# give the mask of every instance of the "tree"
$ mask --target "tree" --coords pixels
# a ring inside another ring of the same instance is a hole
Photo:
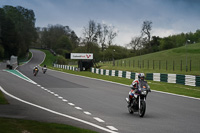
[[[99,34],[97,28],[96,24],[94,20],[90,20],[87,27],[84,27],[83,31],[84,29],[83,33],[85,40],[85,42],[97,42],[97,35]]]
[[[148,41],[149,44],[151,37],[151,36],[152,22],[150,21],[144,21],[142,27],[142,31],[141,29],[142,36],[147,35]]]
[[[29,10],[24,8],[20,6],[15,7],[9,6],[4,6],[1,10],[1,29],[2,44],[4,48],[5,52],[5,57],[9,57],[12,55],[20,56],[24,56],[26,54],[30,44],[36,40],[37,36],[36,30],[35,27],[35,16],[33,10]]]
[[[105,24],[96,23],[94,20],[90,20],[86,28],[85,26],[83,32],[84,38],[84,40],[83,38],[85,44],[86,44],[87,46],[88,42],[96,43],[101,46],[101,51],[103,51],[106,47],[106,45],[111,45],[113,40],[117,35],[117,32],[114,31],[114,27],[113,26],[109,26]]]
[[[159,51],[160,41],[159,43],[160,37],[158,36],[152,36],[152,40],[150,41],[151,51],[151,52],[155,52]]]
[[[135,51],[141,48],[142,38],[142,36],[137,36],[139,37],[133,37],[131,41],[128,45],[128,47],[129,47],[134,51]]]
[[[72,44],[69,38],[65,35],[62,36],[58,39],[57,46],[59,49],[65,49],[69,51],[73,50],[72,49]]]
[[[109,32],[108,30],[108,26],[104,24],[103,25],[99,24],[98,23],[97,29],[98,29],[97,33],[98,31],[99,43],[101,46],[101,51],[103,51],[106,46],[105,42],[106,44],[106,38]]]
[[[108,40],[108,45],[110,46],[112,43],[113,39],[117,36],[117,32],[115,30],[114,32],[114,27],[109,27]]]
[[[56,24],[58,25],[48,25],[48,27],[46,27],[42,28],[42,31],[39,31],[37,32],[41,34],[40,40],[42,41],[38,41],[42,43],[41,45],[48,48],[54,49],[56,51],[58,49],[64,48],[66,50],[70,51],[78,47],[80,39],[79,41],[79,39],[75,33],[75,32],[70,29],[69,26],[64,26],[60,25]],[[71,44],[67,46],[69,47],[64,47],[59,44],[58,42],[61,37],[63,39],[63,35],[65,39],[63,40],[67,41],[65,44]],[[66,39],[67,38],[69,39]]]

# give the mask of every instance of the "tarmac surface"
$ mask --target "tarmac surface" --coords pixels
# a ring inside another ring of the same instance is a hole
[[[60,72],[49,70],[44,75],[41,71],[41,67],[37,76],[33,76],[33,67],[41,63],[44,58],[44,53],[36,50],[32,50],[33,56],[30,62],[25,65],[18,67],[17,70],[26,76],[31,80],[35,82],[33,83],[29,82],[10,73],[5,71],[0,71],[1,78],[0,79],[0,86],[8,93],[18,98],[34,105],[25,103],[5,94],[10,104],[8,105],[0,105],[0,117],[7,117],[27,119],[66,124],[93,130],[99,132],[110,132],[133,133],[183,133],[199,133],[200,113],[200,100],[193,99],[167,94],[156,92],[150,92],[146,101],[147,107],[145,116],[141,119],[137,113],[132,115],[128,113],[127,106],[125,99],[128,95],[130,89],[126,86],[94,79],[77,76]],[[56,112],[58,113],[53,113],[52,111]],[[95,124],[93,125],[87,123],[89,123]]]

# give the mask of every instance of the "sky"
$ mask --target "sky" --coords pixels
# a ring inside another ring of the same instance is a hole
[[[142,25],[144,21],[152,21],[152,30],[151,32],[152,36],[166,37],[170,35],[178,34],[182,33],[194,32],[198,29],[200,29],[200,0],[0,0],[0,7],[3,7],[5,5],[17,6],[21,6],[25,8],[33,10],[35,14],[36,21],[35,26],[38,27],[46,27],[50,24],[53,25],[60,24],[64,26],[69,26],[73,30],[74,30],[78,37],[83,37],[83,28],[87,26],[89,21],[93,20],[98,23],[103,23],[115,27],[115,29],[118,33],[117,37],[114,39],[113,43],[117,45],[125,46],[130,42],[132,38],[140,35],[141,33]]]

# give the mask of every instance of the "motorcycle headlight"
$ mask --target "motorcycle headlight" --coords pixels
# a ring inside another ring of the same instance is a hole
[[[141,94],[146,95],[147,93],[147,91],[142,91]]]

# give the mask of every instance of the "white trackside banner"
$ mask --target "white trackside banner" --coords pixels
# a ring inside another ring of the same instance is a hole
[[[71,53],[71,54],[70,58],[73,59],[93,59],[93,53]]]

